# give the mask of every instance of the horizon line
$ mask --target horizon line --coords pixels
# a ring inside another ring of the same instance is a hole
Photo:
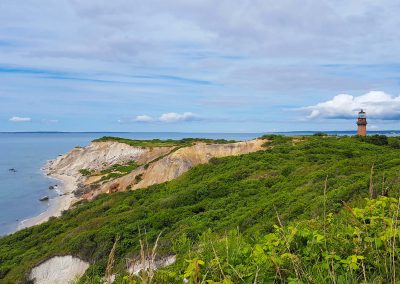
[[[12,134],[35,133],[39,134],[41,133],[45,134],[58,133],[62,134],[63,133],[67,134],[70,133],[91,133],[95,134],[100,133],[169,133],[192,134],[259,134],[282,133],[302,133],[306,132],[313,133],[318,133],[322,132],[325,133],[344,132],[348,133],[357,132],[357,130],[297,130],[293,131],[273,131],[251,132],[192,132],[170,131],[0,131],[0,134]],[[386,130],[369,130],[368,133],[389,132],[400,132],[400,128],[399,130],[391,129]]]

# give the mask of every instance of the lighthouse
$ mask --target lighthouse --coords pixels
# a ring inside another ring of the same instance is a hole
[[[358,136],[366,136],[367,131],[366,128],[367,122],[366,118],[366,114],[364,110],[362,108],[361,110],[358,114],[357,125],[358,126],[357,133]]]

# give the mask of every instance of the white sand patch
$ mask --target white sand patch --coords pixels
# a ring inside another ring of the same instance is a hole
[[[144,260],[144,262],[139,261],[129,266],[128,271],[131,275],[138,275],[140,271],[145,270],[152,270],[154,271],[160,268],[168,266],[174,264],[176,261],[176,255],[171,255],[157,260],[147,259]]]
[[[68,255],[70,256],[57,256],[50,259],[46,261],[34,268],[31,272],[30,277],[33,281],[34,278],[36,284],[66,284],[70,283],[78,278],[83,275],[89,266],[89,263],[83,261],[78,258]]]

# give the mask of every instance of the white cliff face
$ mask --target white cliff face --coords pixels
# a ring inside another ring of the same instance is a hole
[[[82,148],[76,148],[52,161],[48,162],[47,169],[48,173],[75,176],[79,175],[79,170],[83,169],[94,170],[100,170],[115,164],[123,164],[134,160],[140,163],[148,156],[154,156],[168,151],[169,147],[161,148],[154,148],[152,149],[148,148],[134,147],[124,143],[120,143],[112,141],[107,142],[92,142],[89,146]]]
[[[67,284],[72,282],[82,276],[85,272],[89,266],[89,263],[83,261],[78,258],[68,255],[70,256],[60,256],[54,257],[44,262],[32,269],[30,276],[31,280],[35,280],[34,284]]]

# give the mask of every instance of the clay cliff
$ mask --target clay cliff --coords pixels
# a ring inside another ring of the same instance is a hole
[[[178,177],[196,165],[208,162],[211,158],[215,158],[245,154],[263,149],[264,140],[260,139],[233,143],[219,144],[213,144],[202,142],[195,142],[191,145],[164,147],[137,147],[115,141],[99,142],[93,142],[88,146],[84,148],[76,148],[66,154],[61,156],[54,160],[49,162],[47,169],[49,174],[65,175],[78,177],[78,188],[75,193],[81,198],[90,199],[101,193],[107,193],[148,187],[148,186],[169,181]],[[122,165],[134,161],[139,166],[130,172],[119,176],[117,171],[116,178],[104,180],[104,173],[101,171],[117,164]],[[83,177],[81,173],[83,168],[91,173]]]
[[[113,141],[106,142],[93,142],[85,148],[77,147],[65,154],[60,156],[56,159],[49,162],[46,167],[47,171],[50,175],[55,174],[74,176],[79,175],[79,171],[83,169],[98,171],[106,168],[115,164],[123,164],[133,160],[140,164],[145,163],[170,151],[171,147],[155,147],[151,148],[137,147],[133,147],[127,144]]]

